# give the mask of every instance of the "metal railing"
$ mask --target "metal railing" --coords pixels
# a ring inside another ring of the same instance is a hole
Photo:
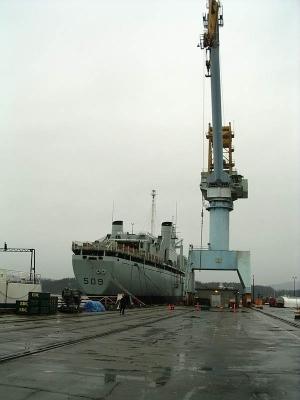
[[[203,250],[209,250],[211,249],[207,246],[203,246],[199,245],[200,246],[196,245],[190,245],[189,250],[198,250],[196,251]]]
[[[81,242],[75,241],[77,242],[72,242],[72,250],[87,251],[115,251],[113,252],[124,254],[130,257],[135,257],[139,258],[145,262],[146,261],[159,264],[165,264],[164,260],[160,257],[147,252],[143,250],[137,249],[133,247],[127,246],[124,244],[118,244],[118,242],[111,241],[98,243],[92,242]]]
[[[41,276],[38,274],[35,275],[35,279],[34,280],[30,273],[27,273],[22,271],[12,270],[8,270],[0,269],[0,279],[4,279],[8,282],[13,283],[40,283]]]

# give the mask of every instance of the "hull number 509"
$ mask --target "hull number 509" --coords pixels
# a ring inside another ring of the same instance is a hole
[[[83,280],[84,284],[99,285],[103,285],[103,279],[99,278],[95,279],[97,278],[90,278],[84,277]]]

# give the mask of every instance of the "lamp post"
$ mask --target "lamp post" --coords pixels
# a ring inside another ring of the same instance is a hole
[[[254,296],[255,292],[254,281],[254,273],[252,276],[252,302],[254,305]]]
[[[294,297],[296,297],[295,282],[297,278],[297,276],[292,276],[293,282],[293,287]]]

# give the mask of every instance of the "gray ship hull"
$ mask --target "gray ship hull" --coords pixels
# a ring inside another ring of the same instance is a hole
[[[73,268],[75,276],[80,286],[84,292],[91,296],[115,296],[119,293],[126,292],[136,297],[140,300],[146,303],[159,303],[181,301],[183,294],[183,273],[175,273],[165,268],[134,261],[120,258],[113,256],[93,257],[78,255],[73,255],[72,260]]]

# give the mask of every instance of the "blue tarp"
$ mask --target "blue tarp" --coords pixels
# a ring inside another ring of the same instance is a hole
[[[103,312],[105,311],[105,307],[104,306],[100,301],[95,301],[89,300],[85,303],[84,308],[84,310],[88,312]]]

